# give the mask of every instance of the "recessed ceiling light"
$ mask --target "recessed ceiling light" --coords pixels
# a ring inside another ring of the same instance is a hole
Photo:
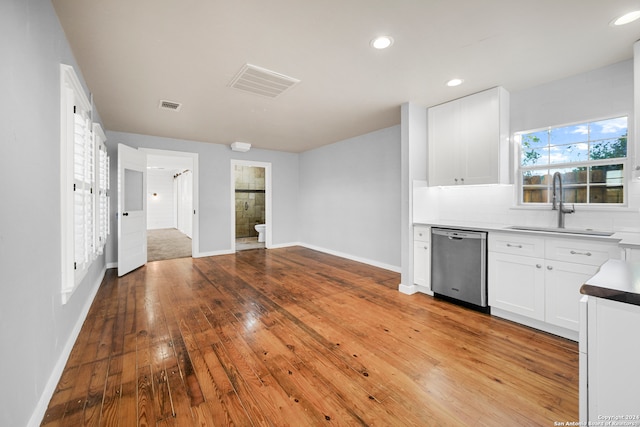
[[[384,49],[390,47],[393,43],[393,38],[389,36],[381,36],[376,38],[371,41],[371,46],[377,49]]]
[[[461,85],[464,81],[463,79],[455,78],[450,80],[446,83],[448,87],[453,87]]]
[[[625,14],[617,18],[610,22],[610,25],[615,26],[621,26],[632,22],[640,18],[640,10],[636,10],[638,11],[633,11]]]

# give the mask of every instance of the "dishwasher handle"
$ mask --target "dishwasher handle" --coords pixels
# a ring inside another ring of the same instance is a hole
[[[439,235],[443,236],[448,237],[449,240],[477,239],[485,240],[487,232],[478,232],[459,230],[453,230],[432,228],[432,235]]]

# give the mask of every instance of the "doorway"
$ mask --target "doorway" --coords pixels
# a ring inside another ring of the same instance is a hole
[[[147,153],[147,173],[148,177],[147,196],[147,233],[148,261],[154,261],[197,256],[198,241],[197,222],[197,154],[191,153],[144,149]]]
[[[271,163],[232,160],[231,165],[232,199],[231,203],[232,209],[232,247],[234,251],[269,248],[271,244]]]

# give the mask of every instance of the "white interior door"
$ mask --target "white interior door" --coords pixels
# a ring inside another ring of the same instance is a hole
[[[122,276],[131,271],[145,264],[147,260],[146,211],[146,153],[122,144],[118,144],[118,276]]]

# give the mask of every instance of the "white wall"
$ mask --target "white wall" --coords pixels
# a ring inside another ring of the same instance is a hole
[[[592,71],[511,94],[510,125],[511,133],[526,130],[625,114],[629,115],[629,135],[633,137],[633,62],[628,60]],[[557,212],[549,209],[513,209],[515,202],[515,186],[477,186],[438,188],[434,187],[416,189],[414,196],[414,220],[427,220],[436,218],[447,221],[469,221],[523,225],[554,226],[557,220]],[[591,228],[620,231],[638,231],[640,226],[640,181],[632,180],[629,184],[629,205],[628,209],[608,210],[589,209],[577,207],[575,213],[565,217],[567,228]],[[628,163],[631,170],[634,162]],[[630,136],[630,145],[634,142]]]
[[[427,108],[408,102],[401,105],[401,235],[401,282],[398,289],[404,293],[411,294],[417,291],[414,285],[413,272],[413,239],[414,205],[415,201],[414,188],[425,184],[427,179],[428,152],[427,147]]]
[[[176,203],[176,196],[174,179],[173,177],[175,172],[149,169],[147,172],[147,229],[156,229],[175,228],[177,223],[175,203]]]
[[[312,150],[300,154],[300,240],[303,244],[330,252],[347,255],[352,258],[364,260],[398,270],[400,263],[400,126],[395,126]]]
[[[0,105],[0,199],[2,203],[0,214],[0,284],[3,293],[0,302],[0,426],[26,426],[33,415],[32,424],[38,425],[57,382],[69,351],[105,265],[103,256],[93,263],[87,275],[65,306],[61,302],[60,135],[60,62],[72,65],[80,77],[82,72],[77,66],[50,1],[34,0],[2,0],[0,4],[0,51],[3,55],[0,70],[0,92],[5,100]]]
[[[234,152],[226,145],[199,142],[126,133],[107,131],[107,149],[112,158],[116,158],[116,148],[118,143],[123,143],[132,147],[197,153],[199,162],[199,255],[211,255],[231,251],[231,172],[231,159],[259,161],[272,163],[272,201],[273,205],[272,242],[274,246],[287,245],[298,242],[298,154],[266,150],[252,149],[246,153]],[[107,263],[117,263],[117,236],[113,232],[108,242]],[[111,188],[117,188],[117,177],[116,162],[112,162],[111,179]],[[115,217],[116,203],[112,203],[112,217]]]

